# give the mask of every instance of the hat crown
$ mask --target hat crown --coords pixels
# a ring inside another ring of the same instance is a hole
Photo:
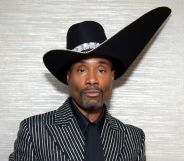
[[[100,24],[94,21],[86,21],[72,25],[69,29],[67,33],[67,49],[68,49],[72,50],[81,45],[84,44],[84,47],[87,43],[87,46],[91,49],[96,48],[96,47],[107,39],[103,28]]]

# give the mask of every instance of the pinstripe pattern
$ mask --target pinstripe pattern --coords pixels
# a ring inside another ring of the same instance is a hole
[[[74,117],[68,99],[66,102],[57,110],[49,112],[44,114],[33,116],[22,121],[20,127],[17,138],[15,142],[14,148],[14,152],[9,156],[9,161],[74,161],[84,161],[85,139]],[[144,134],[142,130],[136,127],[129,125],[125,125],[121,122],[113,117],[107,112],[106,117],[102,131],[101,136],[104,154],[106,161],[145,161],[144,144]]]

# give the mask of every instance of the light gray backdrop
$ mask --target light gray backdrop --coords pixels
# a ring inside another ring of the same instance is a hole
[[[183,19],[184,13],[184,5],[183,0],[127,0],[92,0],[90,1],[84,0],[2,0],[0,2],[0,161],[6,161],[9,155],[13,150],[13,146],[17,133],[20,121],[29,116],[45,112],[56,109],[62,104],[67,96],[67,87],[63,85],[52,76],[45,68],[42,61],[42,57],[45,52],[52,49],[60,48],[65,49],[66,33],[70,25],[83,20],[94,20],[99,22],[104,26],[107,36],[110,37],[137,18],[146,12],[158,6],[169,6],[173,12],[164,27],[150,46],[138,58],[122,78],[116,81],[110,108],[111,113],[125,123],[133,124],[144,129],[146,136],[146,152],[148,161],[184,161],[184,102],[183,98],[184,92],[184,56],[183,52],[184,38],[184,23]],[[115,86],[122,85],[119,87]]]

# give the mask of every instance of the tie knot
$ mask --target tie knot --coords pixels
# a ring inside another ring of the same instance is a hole
[[[88,125],[88,129],[99,130],[98,126],[94,121],[93,123],[89,123]]]

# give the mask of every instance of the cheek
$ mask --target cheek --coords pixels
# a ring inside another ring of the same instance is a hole
[[[77,78],[74,76],[70,77],[70,79],[68,81],[68,83],[70,95],[78,95],[80,90],[82,89],[82,86],[83,82],[78,76]]]
[[[104,91],[104,94],[108,96],[109,95],[111,94],[112,88],[112,79],[110,78],[106,78],[108,79],[102,79],[101,81],[101,85],[103,86],[101,86]]]

